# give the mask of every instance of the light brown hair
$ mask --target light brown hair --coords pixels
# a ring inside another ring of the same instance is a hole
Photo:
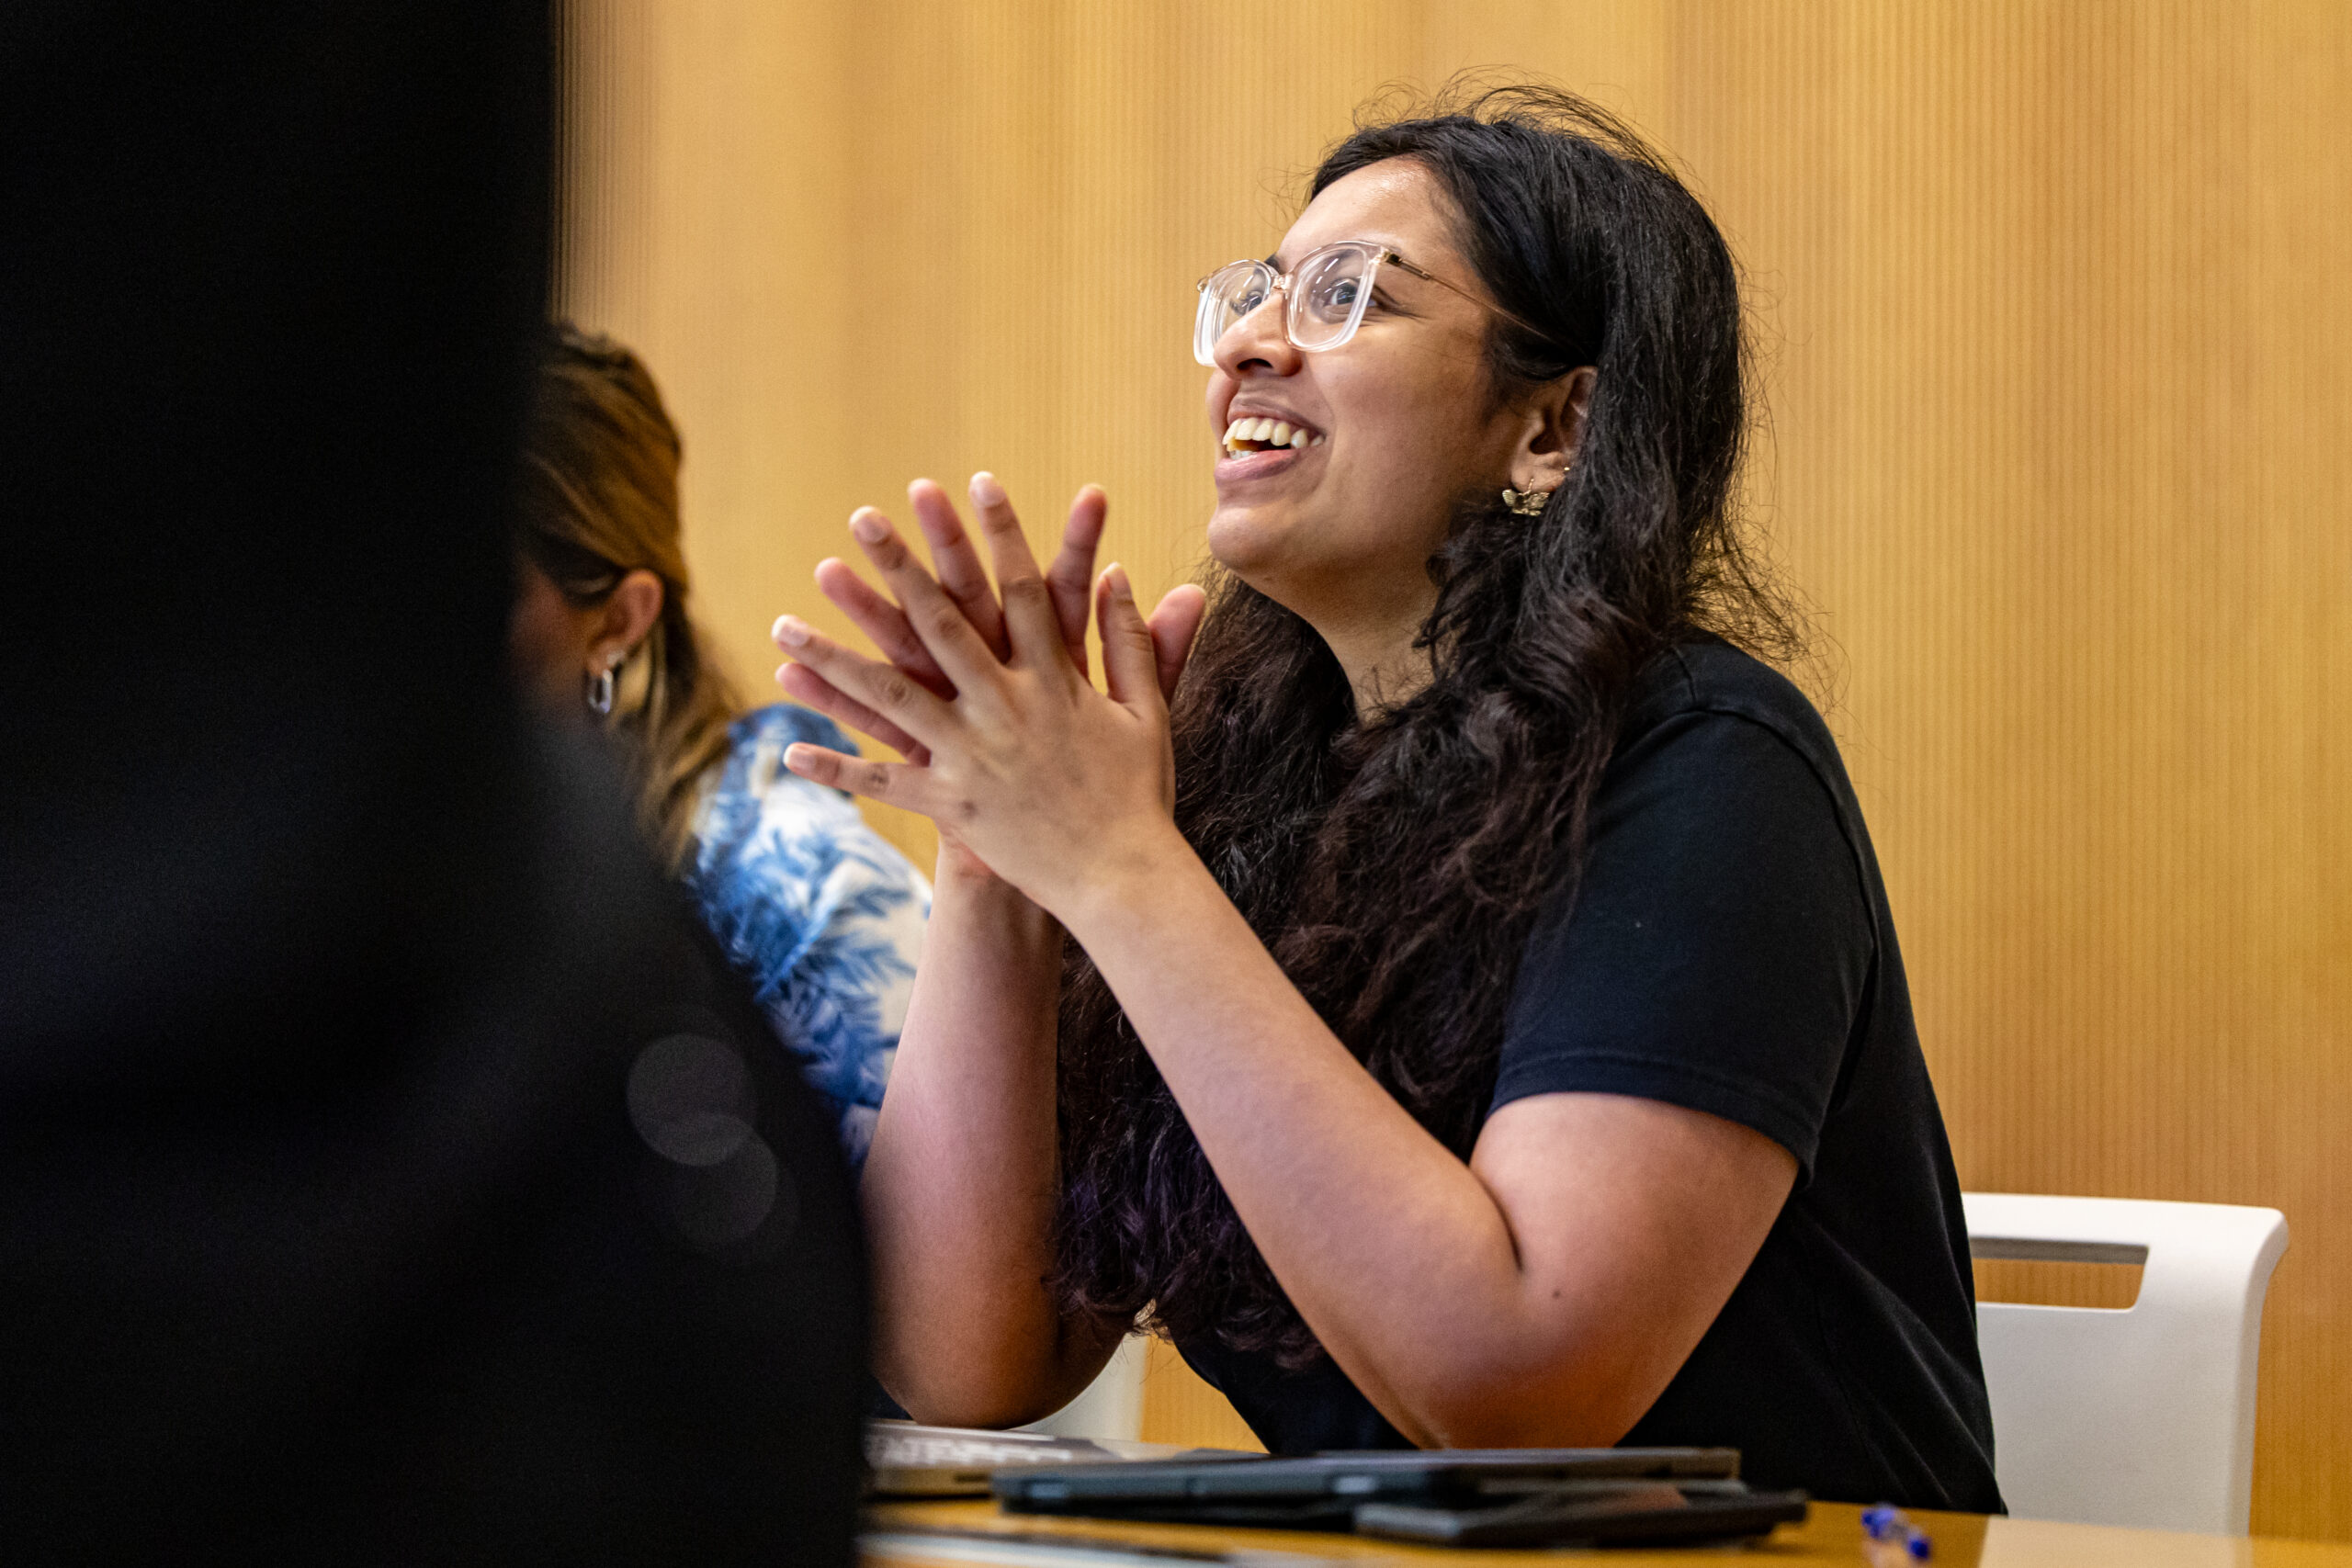
[[[657,851],[673,869],[687,852],[701,775],[724,753],[740,700],[689,614],[689,576],[682,547],[678,486],[682,445],[649,370],[633,353],[610,339],[557,322],[547,336],[526,431],[517,542],[521,554],[576,605],[601,604],[632,570],[649,570],[662,581],[664,600],[655,624],[620,668],[607,726],[622,740],[637,784],[639,820]]]

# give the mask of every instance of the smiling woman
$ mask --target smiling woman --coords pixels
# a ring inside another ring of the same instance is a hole
[[[1757,1481],[1939,1507],[1998,1508],[1957,1187],[1867,831],[1829,734],[1800,694],[1753,655],[1792,646],[1792,622],[1741,554],[1731,506],[1747,409],[1736,274],[1715,226],[1657,156],[1606,115],[1566,95],[1520,88],[1354,133],[1323,162],[1310,203],[1271,257],[1211,273],[1194,326],[1217,451],[1212,594],[1180,589],[1147,621],[1115,566],[1093,582],[1107,692],[1086,679],[1087,584],[1104,514],[1100,491],[1081,492],[1052,570],[1040,572],[994,479],[972,486],[997,584],[936,486],[911,492],[936,577],[871,509],[852,522],[890,598],[828,562],[819,583],[882,648],[882,663],[780,621],[788,690],[908,753],[901,766],[797,746],[793,769],[933,816],[944,833],[937,906],[867,1174],[883,1381],[918,1416],[992,1424],[1043,1415],[1081,1386],[1142,1312],[1278,1450],[1396,1445],[1735,1444]]]

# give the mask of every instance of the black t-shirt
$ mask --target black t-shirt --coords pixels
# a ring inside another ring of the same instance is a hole
[[[1826,726],[1796,688],[1754,659],[1719,643],[1671,649],[1645,670],[1593,807],[1588,860],[1574,895],[1538,918],[1513,995],[1493,1106],[1544,1092],[1588,1091],[1639,1096],[1708,1112],[1758,1130],[1792,1152],[1801,1167],[1794,1190],[1747,1272],[1686,1363],[1624,1442],[1736,1446],[1751,1481],[1834,1498],[1988,1512],[2000,1510],[1958,1180],[1917,1038],[1887,901],[1857,802]],[[1408,1446],[1329,1358],[1288,1374],[1269,1359],[1195,1337],[1180,1348],[1275,1452]]]

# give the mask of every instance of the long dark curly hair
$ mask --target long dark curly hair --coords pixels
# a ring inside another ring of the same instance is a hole
[[[1539,908],[1574,888],[1588,816],[1639,671],[1670,643],[1714,635],[1773,655],[1794,649],[1798,621],[1740,547],[1734,502],[1751,399],[1735,263],[1716,227],[1661,157],[1606,110],[1550,87],[1510,86],[1440,100],[1410,117],[1362,125],[1321,162],[1311,191],[1385,159],[1418,159],[1453,200],[1459,247],[1498,302],[1536,331],[1497,321],[1488,336],[1488,395],[1504,398],[1590,365],[1599,375],[1576,465],[1537,519],[1511,514],[1496,496],[1465,497],[1430,570],[1439,595],[1419,637],[1437,671],[1430,686],[1393,710],[1359,716],[1340,666],[1307,623],[1235,579],[1214,575],[1211,612],[1175,702],[1176,820],[1295,985],[1377,1080],[1437,1139],[1465,1158],[1487,1111],[1515,973]],[[1073,945],[1062,992],[1059,1095],[1063,1166],[1055,1289],[1065,1310],[1126,1321],[1148,1306],[1155,1327],[1178,1337],[1204,1335],[1303,1367],[1322,1352],[1250,1238],[1169,1090],[1096,970]]]

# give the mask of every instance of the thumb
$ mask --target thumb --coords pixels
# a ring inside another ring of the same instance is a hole
[[[1206,598],[1201,587],[1185,583],[1168,592],[1147,622],[1155,648],[1158,682],[1164,700],[1172,701],[1181,676],[1188,661],[1205,615]]]
[[[1122,565],[1114,562],[1100,576],[1095,595],[1097,628],[1102,646],[1106,686],[1113,700],[1135,711],[1165,705],[1160,693],[1154,637],[1135,603],[1132,587]]]

